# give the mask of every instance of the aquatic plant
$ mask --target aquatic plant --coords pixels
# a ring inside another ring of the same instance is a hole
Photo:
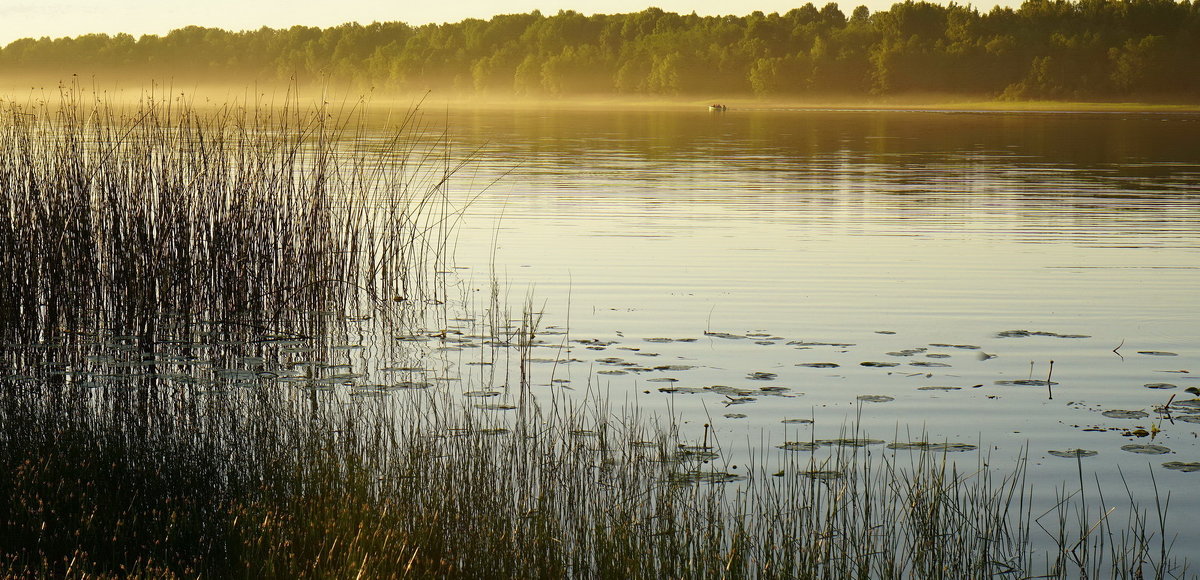
[[[961,443],[919,441],[892,445],[851,432],[838,439],[784,443],[785,461],[768,470],[762,457],[732,466],[709,428],[693,441],[676,420],[643,417],[635,407],[618,408],[592,390],[582,400],[539,396],[531,378],[541,316],[527,305],[515,321],[493,295],[479,347],[490,363],[510,365],[512,384],[433,361],[436,350],[459,344],[439,308],[426,318],[424,307],[446,301],[437,283],[455,213],[444,190],[452,165],[421,166],[440,157],[400,137],[374,141],[323,105],[303,112],[294,101],[279,109],[218,108],[208,114],[174,101],[147,101],[127,110],[70,99],[58,106],[9,107],[0,131],[0,332],[0,574],[7,576],[277,577],[956,578],[1043,574],[1053,577],[1169,577],[1188,573],[1170,557],[1163,501],[1152,518],[1132,505],[1124,527],[1066,490],[1048,515],[1035,514],[1023,458],[1006,471]],[[705,389],[730,400],[788,395],[783,387]],[[463,381],[457,397],[445,384]]]

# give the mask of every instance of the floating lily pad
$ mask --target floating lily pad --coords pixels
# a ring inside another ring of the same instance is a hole
[[[682,460],[686,460],[709,461],[718,458],[719,454],[715,452],[708,447],[698,446],[688,446],[680,445],[677,453],[677,457]]]
[[[855,344],[849,343],[818,342],[800,341],[791,341],[787,343],[787,345],[803,347],[820,346],[843,347],[850,347],[855,346]]]
[[[951,355],[943,353],[931,353],[924,355],[928,358],[939,359],[951,358]]]
[[[749,374],[747,378],[751,380],[773,380],[778,376],[774,373],[764,372],[754,372]]]
[[[652,370],[665,371],[677,371],[690,370],[696,368],[691,365],[671,364],[669,365],[663,365],[655,366]]]
[[[1178,400],[1173,402],[1171,406],[1174,407],[1181,407],[1189,409],[1200,409],[1200,398],[1194,399]]]
[[[927,391],[950,391],[961,390],[962,387],[950,386],[924,386],[919,388],[916,390]]]
[[[886,442],[878,439],[860,438],[841,438],[837,439],[821,439],[814,441],[818,444],[828,446],[853,447],[864,447],[870,445],[882,444]]]
[[[1121,450],[1136,453],[1143,454],[1158,455],[1170,453],[1171,451],[1168,447],[1150,444],[1128,444],[1121,447]]]
[[[636,448],[657,448],[659,444],[654,441],[650,441],[642,440],[640,441],[634,441],[630,442],[629,446]]]
[[[997,336],[1002,338],[1013,337],[1022,337],[1037,336],[1058,338],[1073,339],[1090,338],[1090,335],[1074,334],[1061,334],[1053,332],[1018,330],[1010,330],[997,333]]]
[[[646,382],[662,382],[671,383],[678,382],[678,379],[670,377],[661,377],[657,378],[646,379]]]
[[[1178,354],[1173,352],[1163,351],[1138,351],[1137,350],[1138,354],[1150,356],[1178,356]]]
[[[817,480],[832,480],[841,478],[844,474],[840,471],[832,470],[811,470],[809,471],[800,472],[800,475]]]
[[[894,397],[883,395],[861,395],[857,397],[857,400],[865,402],[882,403],[894,401],[895,399]]]
[[[744,339],[748,337],[742,335],[738,335],[722,332],[710,332],[706,331],[704,334],[708,336],[725,339],[729,339],[733,340],[738,339]]]
[[[746,418],[747,416],[746,414],[738,413],[728,413],[723,415],[725,418],[736,419]]]
[[[662,387],[657,390],[660,392],[667,393],[690,394],[705,392],[703,389],[692,387]]]
[[[1056,450],[1051,450],[1047,452],[1050,455],[1063,458],[1076,458],[1089,457],[1098,455],[1098,452],[1093,450],[1075,449],[1062,451]]]
[[[869,367],[892,367],[899,366],[899,363],[889,362],[877,362],[869,361],[860,363],[860,366]]]
[[[1144,411],[1136,410],[1109,410],[1103,412],[1102,415],[1109,418],[1128,419],[1139,419],[1148,417],[1150,415]]]
[[[745,476],[726,472],[710,471],[704,471],[699,470],[674,473],[671,478],[672,482],[680,484],[721,484],[744,480]]]
[[[969,350],[977,350],[981,347],[974,345],[956,344],[938,343],[932,343],[928,346],[939,348],[951,348]]]
[[[973,451],[979,449],[976,445],[961,443],[950,443],[912,442],[894,442],[887,446],[888,449],[899,450],[914,450],[940,452],[960,452]]]
[[[1181,416],[1176,416],[1172,418],[1175,422],[1176,421],[1191,423],[1200,424],[1200,415],[1185,415]]]
[[[780,422],[786,424],[811,424],[814,422],[812,419],[796,418],[785,418]]]
[[[815,363],[799,363],[794,366],[814,368],[837,368],[841,365],[835,363],[827,362],[819,362]]]
[[[885,330],[878,330],[873,332],[877,333],[875,334],[888,335],[895,335],[896,333],[895,331]]]
[[[909,366],[919,367],[936,368],[940,368],[951,367],[952,365],[945,363],[936,362],[928,361],[915,361],[910,363],[909,362]]]
[[[666,338],[658,337],[656,338],[646,338],[642,339],[646,342],[655,343],[669,343],[675,340],[671,338]]]
[[[1002,380],[993,382],[995,385],[1008,386],[1047,386],[1047,382],[1045,380],[1037,379],[1020,379],[1018,380]],[[1060,383],[1052,382],[1053,385],[1057,385]]]
[[[586,429],[576,429],[571,431],[570,430],[571,435],[579,437],[595,437],[600,435],[600,432],[596,430]]]
[[[906,349],[884,353],[890,356],[899,357],[910,357],[924,352],[928,349],[921,347],[918,348]]]
[[[806,451],[810,452],[815,450],[820,447],[820,444],[813,442],[787,442],[776,447],[789,451]]]
[[[461,394],[465,397],[474,398],[481,398],[494,397],[503,394],[499,391],[492,391],[479,390],[475,391],[468,391]]]
[[[1164,468],[1186,472],[1193,472],[1200,471],[1200,462],[1184,462],[1174,461],[1172,462],[1167,462],[1163,464]]]
[[[613,369],[609,369],[607,370],[603,370],[597,371],[597,374],[610,375],[624,375],[629,374],[626,370]]]
[[[392,388],[401,389],[423,389],[431,387],[433,383],[420,381],[404,381],[395,384]]]
[[[1177,385],[1168,383],[1149,383],[1144,385],[1145,388],[1154,389],[1173,389],[1177,388]]]
[[[483,404],[475,405],[475,408],[483,410],[513,410],[517,408],[517,406],[512,404],[506,403],[497,403],[493,404]]]

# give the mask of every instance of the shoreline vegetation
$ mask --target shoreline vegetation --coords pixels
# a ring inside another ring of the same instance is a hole
[[[385,95],[424,93],[505,101],[513,97],[561,99],[566,97],[683,98],[719,104],[736,99],[759,99],[769,103],[886,103],[924,100],[923,95],[953,95],[952,101],[1011,102],[1016,109],[1119,103],[1146,103],[1150,106],[1200,105],[1200,2],[1161,0],[1028,0],[1017,9],[998,7],[984,13],[970,6],[907,1],[873,13],[865,7],[805,4],[785,13],[712,16],[670,13],[652,7],[637,13],[584,15],[577,12],[511,14],[452,23],[412,26],[399,22],[234,31],[190,26],[162,35],[92,34],[71,38],[22,38],[0,48],[0,84],[13,88],[48,87],[73,78],[138,85],[160,78],[186,88],[234,80],[244,86],[346,87],[349,93]]]
[[[1171,578],[1190,574],[1170,552],[1169,492],[1150,505],[1087,503],[1086,476],[1053,491],[1046,513],[1038,511],[1023,459],[998,469],[984,453],[957,461],[937,442],[910,443],[907,451],[869,453],[856,432],[831,442],[795,442],[782,471],[768,473],[755,459],[739,467],[721,463],[715,439],[689,437],[672,418],[652,418],[612,404],[593,387],[579,400],[536,388],[529,375],[541,317],[528,305],[514,317],[494,287],[477,338],[490,367],[508,369],[496,383],[436,362],[437,353],[456,340],[443,277],[458,204],[445,188],[455,169],[439,164],[438,144],[411,140],[416,114],[402,118],[394,135],[377,142],[356,129],[356,112],[300,103],[203,113],[169,97],[124,110],[69,92],[57,107],[7,105],[0,118],[0,234],[4,246],[0,316],[0,575],[15,577],[291,578],[506,577],[649,578],[887,578],[1050,577]]]

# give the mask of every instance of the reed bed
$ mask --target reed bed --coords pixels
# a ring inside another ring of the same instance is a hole
[[[440,336],[421,322],[444,307],[445,290],[437,287],[455,215],[445,189],[453,169],[440,154],[405,137],[416,117],[404,117],[396,137],[378,140],[323,105],[305,111],[293,101],[279,109],[218,108],[206,114],[176,101],[149,100],[126,111],[67,95],[59,105],[8,106],[0,133],[0,332],[0,574],[13,577],[478,578],[788,578],[1183,577],[1188,569],[1171,558],[1160,504],[1152,515],[1132,504],[1125,524],[1065,489],[1049,515],[1037,514],[1022,462],[997,470],[981,455],[966,466],[936,452],[871,452],[853,446],[790,454],[782,469],[767,471],[760,457],[743,466],[722,465],[707,434],[695,441],[670,418],[648,418],[594,394],[582,400],[536,397],[528,375],[539,318],[527,309],[516,328],[493,304],[494,356],[516,359],[516,384],[472,386],[504,391],[514,409],[477,408],[446,390],[402,380],[364,388],[348,372],[347,349],[363,349],[362,359],[421,361],[431,354],[410,338]]]

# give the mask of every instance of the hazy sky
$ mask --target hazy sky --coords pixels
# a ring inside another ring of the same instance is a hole
[[[752,11],[783,12],[803,4],[808,0],[752,0],[748,2],[705,0],[453,0],[445,1],[391,0],[213,0],[0,0],[0,45],[19,38],[74,36],[87,33],[165,34],[173,29],[193,24],[234,30],[255,29],[265,26],[279,28],[298,24],[325,27],[347,22],[400,21],[416,24],[456,21],[469,17],[488,18],[494,14],[528,12],[536,8],[549,15],[565,8],[587,14],[635,12],[654,5],[671,12],[709,14],[747,14]],[[857,0],[838,2],[847,14],[858,4],[864,4],[873,10],[889,7],[894,0]],[[976,4],[982,10],[990,9],[997,0]],[[1003,4],[1019,5],[1019,0],[1000,0]],[[826,2],[813,1],[819,8]]]

